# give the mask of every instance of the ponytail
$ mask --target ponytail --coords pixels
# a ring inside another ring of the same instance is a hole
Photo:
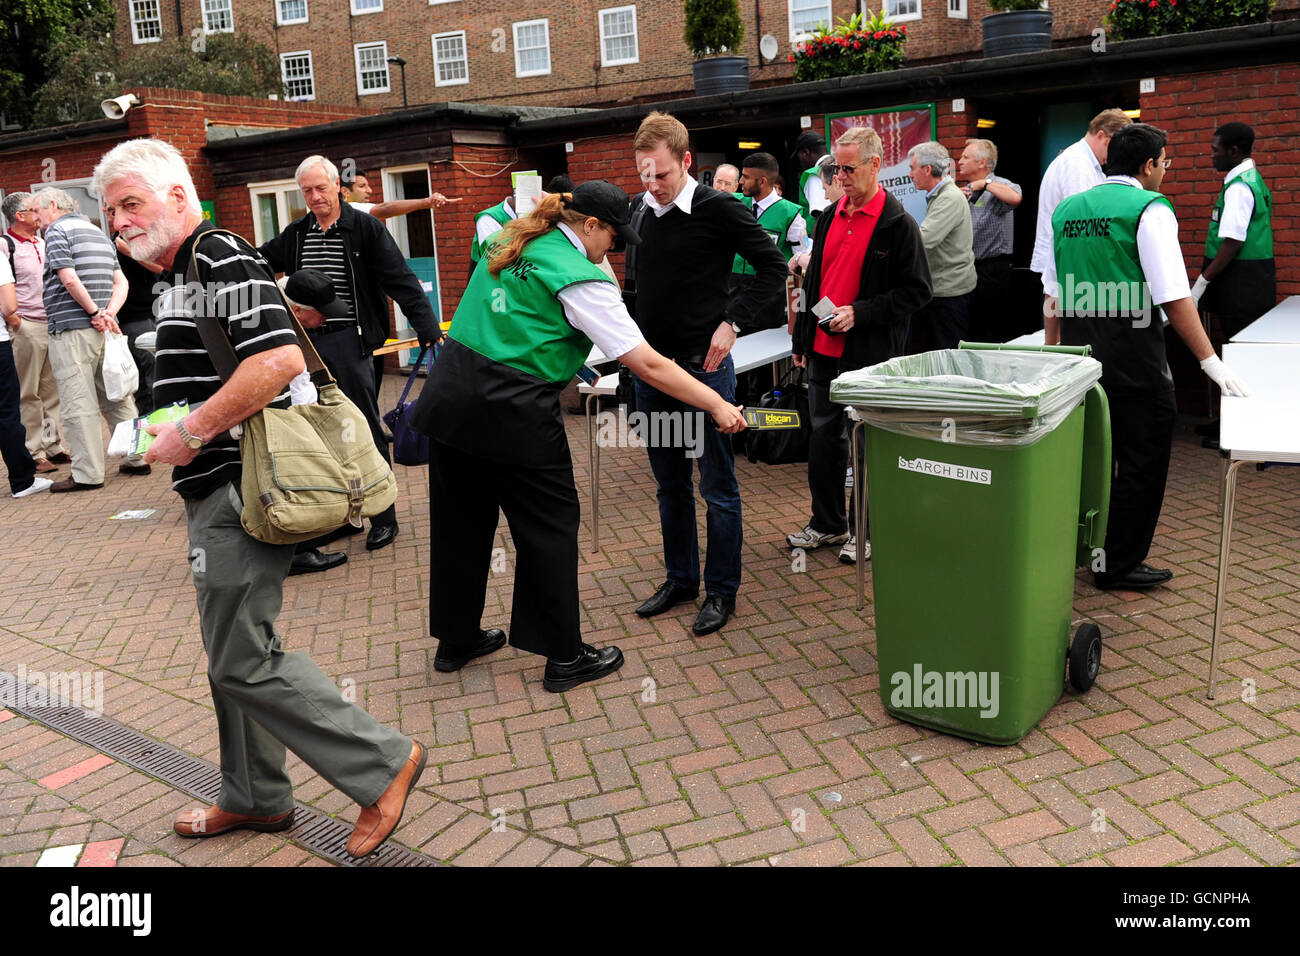
[[[563,221],[573,226],[586,220],[589,216],[567,208],[573,197],[571,192],[547,194],[539,201],[532,213],[525,217],[515,219],[505,225],[499,235],[487,260],[489,271],[494,277],[517,260],[528,243],[555,228],[559,222]]]

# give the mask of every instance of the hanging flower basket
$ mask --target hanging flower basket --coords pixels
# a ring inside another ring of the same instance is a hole
[[[801,82],[887,71],[899,68],[904,62],[904,44],[907,38],[906,25],[896,26],[882,13],[867,19],[860,13],[848,19],[840,18],[834,29],[828,31],[821,27],[796,47],[788,60],[795,64],[794,81]]]
[[[1274,0],[1115,0],[1110,6],[1104,22],[1111,37],[1118,40],[1131,39],[1215,29],[1269,21]]]

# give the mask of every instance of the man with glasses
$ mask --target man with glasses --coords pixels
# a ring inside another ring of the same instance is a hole
[[[15,281],[17,311],[11,321],[11,337],[20,390],[21,416],[27,451],[34,460],[37,473],[56,472],[58,464],[70,462],[60,429],[60,401],[52,367],[48,356],[49,344],[46,313],[43,301],[45,246],[31,193],[14,191],[3,199],[3,212],[10,225],[5,236],[5,249]]]
[[[841,373],[875,364],[903,354],[911,317],[931,300],[931,278],[920,229],[898,200],[878,183],[883,150],[879,135],[869,127],[853,127],[835,142],[835,169],[845,191],[842,198],[817,218],[803,289],[805,294],[794,328],[792,346],[794,365],[808,368],[811,427],[808,479],[813,513],[804,530],[786,537],[790,547],[806,550],[843,543],[839,560],[850,564],[870,557],[869,540],[859,543],[849,530],[853,513],[845,507],[845,474],[850,452],[843,407],[829,401],[830,382]],[[835,309],[828,323],[821,325],[811,309],[825,297]]]
[[[1103,183],[1061,201],[1052,219],[1054,254],[1043,276],[1048,296],[1059,297],[1059,311],[1045,316],[1046,344],[1088,345],[1103,368],[1101,383],[1109,400],[1114,467],[1108,526],[1100,565],[1094,569],[1094,584],[1101,589],[1137,589],[1153,587],[1172,579],[1172,572],[1145,564],[1163,501],[1176,416],[1174,384],[1166,359],[1163,324],[1151,306],[1156,303],[1208,375],[1228,395],[1246,396],[1244,384],[1215,354],[1197,315],[1178,239],[1178,225],[1170,202],[1158,191],[1170,162],[1165,150],[1166,134],[1155,127],[1139,123],[1119,129],[1110,140]]]

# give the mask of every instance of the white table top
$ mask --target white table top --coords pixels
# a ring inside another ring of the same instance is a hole
[[[739,337],[733,347],[732,354],[736,373],[738,374],[766,364],[770,364],[791,354],[791,337],[784,327],[752,333]],[[587,359],[587,364],[593,366],[603,362],[613,361],[593,345]]]
[[[1045,344],[1045,332],[1042,328],[1037,331],[1025,334],[1010,340],[1005,344],[1012,345],[1020,345],[1041,346]]]
[[[1230,339],[1234,343],[1261,343],[1300,344],[1300,296],[1290,296]]]
[[[1251,395],[1245,398],[1222,396],[1220,447],[1235,460],[1300,463],[1300,373],[1300,344],[1231,343],[1224,346],[1223,360],[1244,382]]]

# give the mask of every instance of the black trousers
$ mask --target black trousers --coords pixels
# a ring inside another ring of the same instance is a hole
[[[152,353],[136,346],[139,336],[155,329],[153,321],[149,319],[140,319],[135,321],[120,322],[120,328],[127,337],[129,349],[136,363],[139,375],[139,386],[134,396],[138,414],[142,417],[149,415],[156,409],[153,402],[154,358]]]
[[[578,578],[580,508],[571,463],[536,467],[506,464],[433,440],[431,444],[430,479],[431,580],[430,595],[430,634],[439,640],[466,646],[478,641],[489,573],[504,571],[508,557],[513,558],[514,582],[509,639],[512,646],[561,661],[575,660],[580,649]],[[499,510],[504,512],[515,546],[514,555],[492,555]]]
[[[377,403],[377,383],[375,379],[372,356],[365,351],[360,337],[355,328],[326,335],[312,335],[312,343],[343,393],[361,410],[379,453],[391,464],[389,448],[384,436]],[[371,519],[372,526],[396,525],[395,506],[391,506]]]
[[[1170,390],[1148,393],[1108,394],[1111,417],[1113,472],[1108,526],[1104,547],[1105,577],[1122,577],[1147,558],[1162,507],[1168,473],[1176,415],[1175,394]]]
[[[850,444],[845,406],[831,401],[829,397],[830,383],[835,378],[838,360],[813,353],[809,358],[809,408],[811,423],[808,481],[812,504],[811,528],[825,534],[838,534],[854,530],[854,509],[851,495],[847,512],[845,478],[850,456]],[[861,469],[855,468],[854,481],[862,480]],[[865,526],[869,537],[869,514],[865,519]]]
[[[967,293],[959,296],[933,298],[927,306],[913,316],[911,324],[911,343],[907,353],[913,354],[940,349],[955,349],[960,340],[967,337],[970,304],[974,293]]]
[[[1011,281],[1012,267],[1010,254],[976,260],[977,284],[970,302],[969,338],[973,341],[984,342],[1004,342],[1016,335],[1016,323],[1011,300]]]

